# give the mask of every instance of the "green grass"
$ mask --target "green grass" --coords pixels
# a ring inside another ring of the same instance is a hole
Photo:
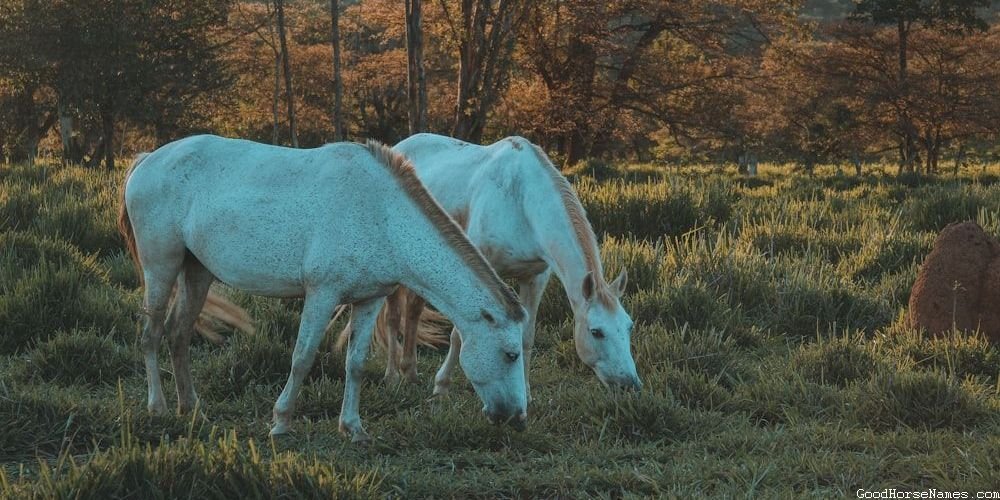
[[[444,352],[421,351],[419,385],[384,385],[382,355],[373,356],[365,369],[361,413],[374,442],[367,446],[353,445],[336,430],[343,389],[343,354],[331,352],[326,339],[300,398],[294,434],[271,441],[267,434],[273,404],[287,376],[302,303],[230,294],[258,320],[256,336],[232,334],[222,347],[196,339],[192,347],[194,376],[205,417],[147,416],[145,378],[136,340],[140,294],[135,273],[114,229],[119,172],[105,173],[45,164],[0,166],[0,489],[0,497],[22,498],[143,496],[421,497],[846,496],[861,488],[988,490],[1000,483],[1000,352],[982,337],[957,332],[934,339],[906,330],[904,318],[909,289],[937,231],[949,222],[973,218],[993,235],[1000,235],[1000,169],[946,177],[869,175],[840,177],[822,167],[814,177],[799,176],[782,166],[762,165],[758,179],[737,178],[708,167],[666,171],[656,166],[589,162],[572,177],[599,237],[608,278],[629,270],[625,305],[636,321],[632,347],[646,389],[640,394],[609,393],[578,359],[573,344],[569,305],[555,279],[544,295],[532,371],[533,400],[527,432],[489,426],[468,383],[459,374],[451,397],[430,400],[431,380]],[[159,365],[169,403],[173,401],[172,369],[164,346]]]

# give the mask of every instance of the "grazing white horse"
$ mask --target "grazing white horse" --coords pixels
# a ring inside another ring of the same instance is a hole
[[[484,404],[484,412],[491,421],[507,421],[522,428],[526,422],[526,398],[521,341],[526,315],[512,290],[504,284],[454,222],[425,190],[405,158],[380,144],[333,144],[310,150],[291,149],[211,136],[194,136],[165,145],[135,164],[125,183],[120,225],[144,277],[146,322],[141,344],[146,363],[149,411],[159,413],[167,411],[157,365],[157,353],[172,288],[177,284],[178,296],[167,323],[180,412],[190,411],[198,401],[190,378],[189,345],[193,325],[214,279],[256,295],[305,298],[289,378],[274,407],[273,435],[288,432],[298,394],[335,306],[353,303],[353,333],[347,352],[345,393],[339,427],[354,440],[367,439],[358,411],[363,363],[369,350],[372,329],[385,297],[401,284],[419,292],[468,333],[460,353],[462,366]]]
[[[464,227],[469,238],[482,252],[500,275],[516,279],[529,316],[523,339],[525,378],[529,388],[527,371],[533,344],[537,309],[552,272],[559,278],[571,303],[575,319],[574,338],[578,354],[605,385],[634,389],[642,388],[630,348],[632,320],[619,301],[628,280],[624,271],[610,284],[605,281],[596,238],[574,190],[539,147],[520,137],[510,137],[485,147],[448,137],[426,133],[412,136],[392,148],[412,161],[418,176],[442,207]],[[415,352],[412,331],[423,303],[417,298],[399,291],[389,298],[388,309],[403,307],[404,313],[389,311],[389,320],[402,317],[405,343],[400,369],[410,380],[415,377]],[[452,371],[464,339],[453,329],[448,357],[435,378],[435,395],[448,391]],[[383,336],[388,341],[390,370],[395,362],[394,333]]]

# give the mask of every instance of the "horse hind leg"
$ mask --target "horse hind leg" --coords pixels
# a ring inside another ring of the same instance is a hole
[[[166,329],[168,337],[178,401],[178,414],[188,414],[197,406],[198,398],[194,388],[190,362],[190,342],[194,329],[194,325],[204,304],[214,277],[193,255],[188,254],[184,262],[184,266],[178,281],[178,290],[175,304],[168,319]]]
[[[405,315],[403,319],[403,333],[404,341],[403,350],[399,365],[399,370],[402,375],[407,381],[412,383],[417,381],[416,357],[416,347],[421,315],[422,315],[426,302],[423,298],[412,292],[407,292],[408,300],[403,300]]]
[[[154,255],[141,255],[144,266],[143,273],[145,286],[143,308],[146,319],[140,343],[140,347],[143,354],[147,378],[148,394],[147,406],[150,413],[156,415],[165,415],[167,410],[158,364],[158,350],[165,326],[164,321],[175,282],[180,269],[182,260],[169,254]]]
[[[380,329],[380,335],[384,336],[387,359],[386,368],[384,377],[387,384],[396,385],[399,381],[400,366],[399,361],[400,357],[398,335],[401,331],[401,309],[405,306],[405,301],[400,294],[402,289],[400,288],[388,297],[385,306],[376,323],[376,329]]]

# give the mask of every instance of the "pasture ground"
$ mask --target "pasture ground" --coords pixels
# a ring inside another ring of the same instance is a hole
[[[762,165],[760,178],[746,179],[705,167],[664,173],[649,165],[592,168],[573,178],[599,236],[609,278],[625,266],[630,276],[626,306],[637,323],[632,346],[646,389],[639,395],[605,391],[573,351],[567,303],[557,282],[546,292],[532,371],[533,401],[526,433],[490,426],[480,414],[478,401],[461,375],[451,398],[429,401],[432,375],[444,354],[420,352],[420,385],[385,386],[382,355],[371,357],[360,411],[375,442],[366,447],[352,445],[336,431],[343,386],[343,355],[322,351],[302,395],[294,435],[271,441],[267,435],[272,405],[287,376],[300,303],[232,294],[260,323],[256,336],[232,335],[222,348],[196,340],[192,366],[207,418],[151,417],[146,415],[144,375],[137,345],[139,293],[136,278],[114,227],[120,174],[44,165],[0,165],[0,496],[7,497],[292,497],[366,496],[447,497],[623,496],[853,496],[858,489],[1000,490],[1000,353],[981,338],[955,334],[932,341],[903,328],[906,301],[919,264],[939,230],[952,221],[975,219],[992,235],[1000,235],[1000,166],[978,167],[957,177],[889,176],[876,169],[860,178],[823,171],[811,178],[778,166]],[[175,403],[166,347],[160,360],[169,404]]]

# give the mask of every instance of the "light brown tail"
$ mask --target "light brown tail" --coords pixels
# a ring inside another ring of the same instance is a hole
[[[255,332],[250,316],[246,311],[213,290],[210,290],[204,306],[195,324],[196,331],[212,343],[221,344],[224,340],[215,325],[219,322],[227,324],[241,331],[251,334]],[[127,171],[121,185],[120,194],[120,208],[117,223],[119,231],[123,238],[127,249],[134,264],[140,285],[144,285],[144,277],[141,262],[139,258],[133,229],[125,201],[125,188],[128,179],[136,167],[147,157],[150,153],[139,153]],[[172,293],[176,295],[176,284]]]
[[[421,312],[418,326],[416,332],[416,344],[436,349],[449,343],[449,336],[446,329],[449,325],[447,318],[437,311],[425,307]],[[383,307],[377,318],[374,333],[375,344],[384,350],[388,344],[387,340],[388,330],[387,325],[388,305]],[[336,345],[336,349],[341,352],[350,338],[350,323],[340,332]],[[340,306],[334,319],[338,316],[345,306]],[[333,319],[327,328],[329,329],[333,324]]]

